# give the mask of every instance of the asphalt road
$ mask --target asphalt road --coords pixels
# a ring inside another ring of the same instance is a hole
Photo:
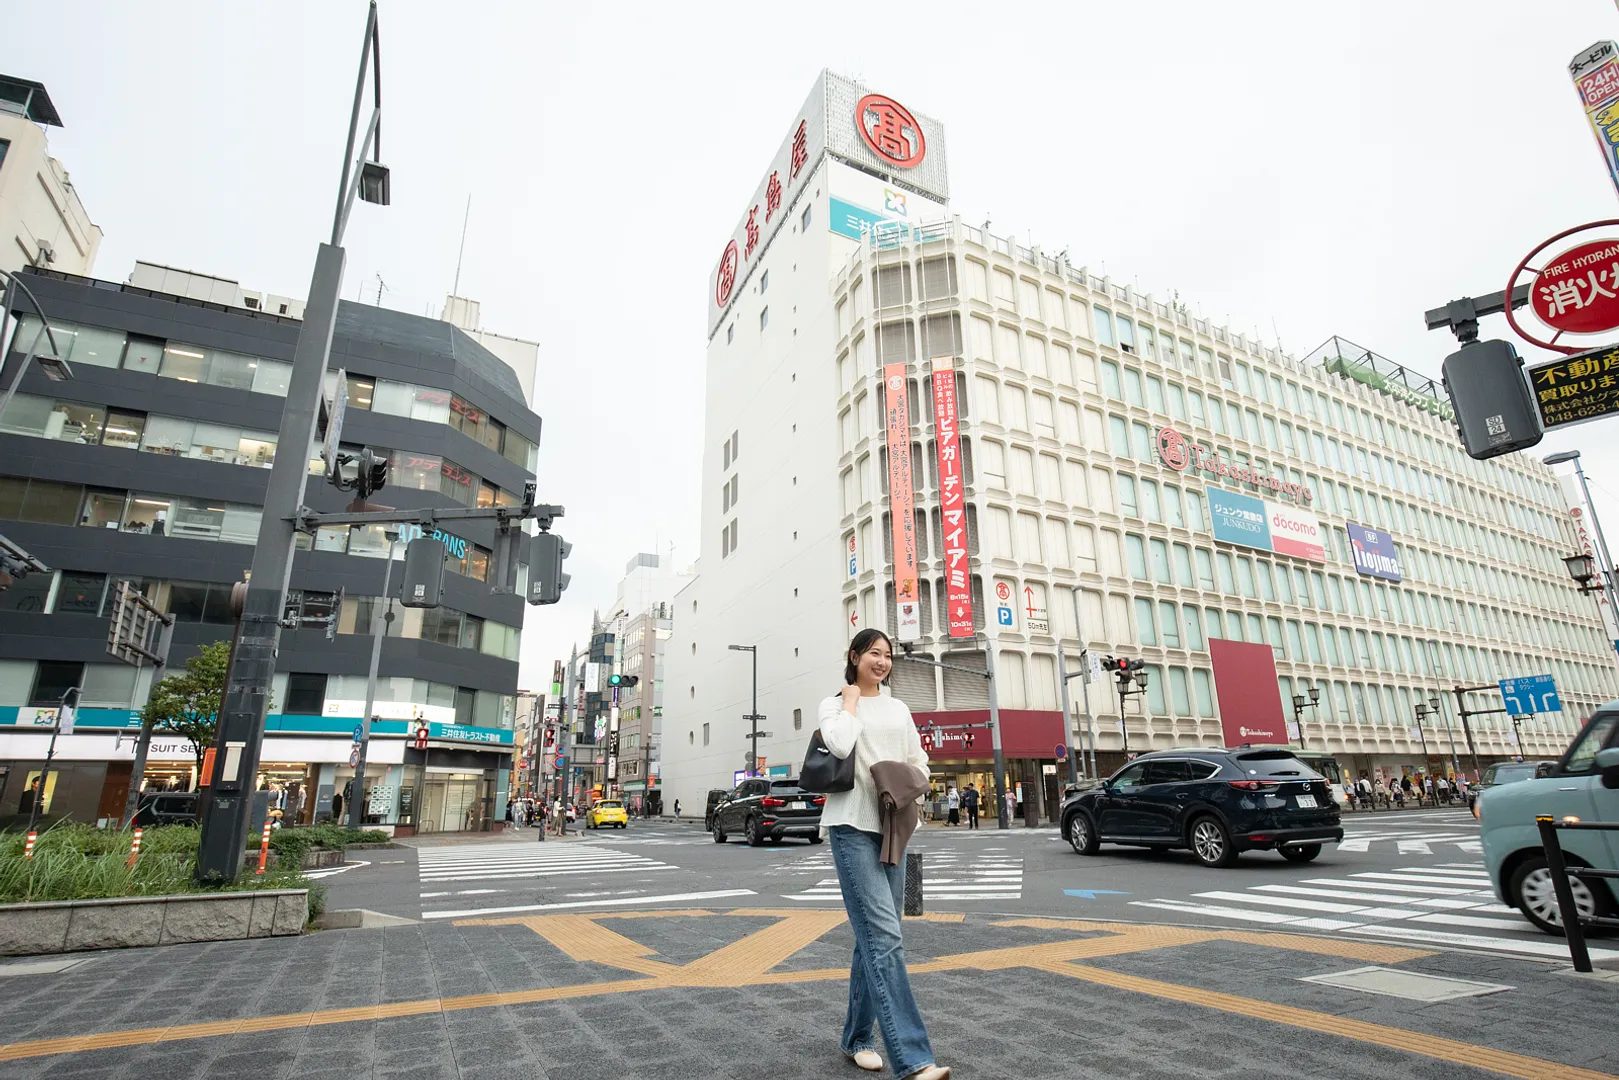
[[[1188,853],[1105,847],[1093,858],[1075,854],[1054,829],[923,827],[911,844],[923,854],[927,911],[1076,917],[1216,928],[1285,929],[1394,944],[1450,946],[1528,957],[1567,957],[1562,941],[1542,934],[1494,898],[1483,870],[1476,822],[1463,809],[1351,815],[1345,819],[1346,840],[1307,865],[1289,863],[1273,852],[1245,853],[1231,869],[1205,869]],[[793,840],[752,849],[738,839],[719,846],[698,825],[636,822],[624,830],[591,831],[580,838],[539,842],[532,829],[501,837],[355,853],[366,861],[325,877],[329,908],[365,908],[429,922],[480,917],[700,905],[712,909],[760,906],[841,908],[829,845]],[[1594,959],[1619,959],[1619,949],[1596,949]]]

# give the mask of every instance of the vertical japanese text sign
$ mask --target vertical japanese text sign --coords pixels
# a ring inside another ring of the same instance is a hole
[[[932,384],[941,512],[941,548],[944,555],[949,637],[970,639],[974,634],[974,617],[971,591],[959,433],[958,429],[954,360],[948,356],[933,359]]]
[[[1619,189],[1619,45],[1612,41],[1600,41],[1579,54],[1570,62],[1569,71],[1597,140],[1612,181]]]
[[[908,363],[898,363],[884,366],[886,431],[889,471],[894,580],[898,636],[901,641],[917,641],[920,637],[920,616],[918,575],[907,380]]]

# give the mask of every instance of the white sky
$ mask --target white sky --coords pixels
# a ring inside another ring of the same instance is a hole
[[[436,315],[452,283],[466,197],[473,198],[460,292],[481,301],[486,329],[542,341],[540,496],[566,506],[573,581],[564,603],[528,613],[522,685],[545,689],[552,661],[587,635],[590,608],[609,605],[628,557],[656,545],[682,565],[697,556],[705,291],[711,265],[822,66],[859,79],[946,125],[955,208],[965,217],[1164,297],[1175,289],[1195,312],[1303,355],[1334,333],[1435,376],[1454,339],[1423,329],[1424,309],[1501,288],[1515,264],[1546,236],[1619,209],[1565,65],[1593,41],[1619,36],[1619,12],[1609,0],[1562,0],[1534,5],[1477,0],[1342,4],[932,4],[887,15],[872,4],[474,4],[389,0],[382,4],[384,159],[392,168],[394,205],[355,209],[344,295],[391,306]],[[123,281],[137,258],[237,278],[247,287],[305,296],[316,245],[328,233],[366,5],[356,0],[282,0],[274,5],[58,0],[11,11],[0,47],[0,71],[45,82],[66,124],[49,136],[105,237],[95,274]],[[1581,448],[1606,522],[1619,528],[1619,420],[1549,436],[1534,453]],[[1498,316],[1482,336],[1513,336]]]

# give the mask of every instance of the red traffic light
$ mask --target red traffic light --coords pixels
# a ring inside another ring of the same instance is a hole
[[[429,734],[429,729],[425,724],[416,730],[414,738],[414,748],[420,750],[426,750]]]

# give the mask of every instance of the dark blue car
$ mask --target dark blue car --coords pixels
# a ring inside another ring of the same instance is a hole
[[[1060,819],[1063,837],[1082,855],[1095,855],[1101,843],[1160,848],[1188,848],[1205,866],[1229,867],[1244,850],[1275,849],[1290,861],[1304,863],[1318,857],[1324,843],[1343,840],[1340,813],[1327,780],[1293,755],[1287,748],[1161,750],[1139,756],[1101,784],[1073,794],[1063,802]]]

